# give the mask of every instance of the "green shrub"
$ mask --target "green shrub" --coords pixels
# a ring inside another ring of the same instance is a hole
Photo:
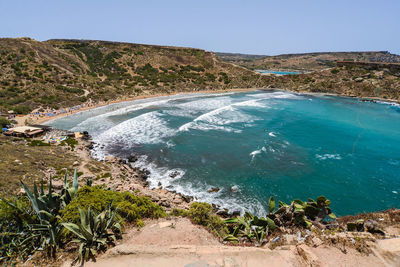
[[[113,201],[114,205],[118,210],[118,214],[128,222],[136,222],[140,219],[145,218],[157,218],[166,216],[165,211],[158,205],[152,202],[149,198],[135,195],[128,192],[118,192],[106,189],[100,186],[89,187],[88,185],[78,190],[77,197],[72,200],[61,212],[62,220],[66,222],[78,222],[79,218],[78,206],[85,211],[88,207],[97,212],[101,212]]]
[[[340,70],[336,68],[334,69],[332,69],[331,72],[332,74],[336,74],[340,72]]]
[[[0,117],[0,128],[2,128],[6,126],[11,124],[11,122],[5,118],[4,117]]]
[[[46,143],[40,140],[31,140],[28,145],[31,146],[50,146],[50,144],[48,143]]]
[[[228,230],[223,220],[217,215],[213,214],[211,205],[207,203],[194,202],[189,209],[188,216],[192,219],[193,223],[205,226],[209,230],[216,236],[223,237],[227,235]]]
[[[74,150],[75,146],[78,145],[78,141],[77,141],[73,138],[72,137],[68,137],[68,138],[60,143],[61,146],[66,146],[66,145],[70,146],[71,149]]]
[[[193,221],[196,224],[207,226],[208,221],[209,221],[212,209],[211,205],[207,203],[204,203],[194,202],[191,206],[188,213],[189,216]]]
[[[28,114],[31,110],[31,108],[27,106],[17,106],[13,107],[14,112],[17,114]]]
[[[174,208],[169,214],[171,216],[183,217],[187,217],[188,215],[188,211],[183,209]]]

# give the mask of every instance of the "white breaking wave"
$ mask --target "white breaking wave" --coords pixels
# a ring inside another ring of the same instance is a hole
[[[324,154],[322,155],[316,154],[316,158],[320,159],[321,160],[332,159],[336,160],[340,160],[343,158],[338,154]]]
[[[263,153],[261,152],[265,152],[267,151],[265,147],[263,146],[261,149],[253,151],[249,154],[252,158],[252,160],[254,159],[256,155]]]
[[[268,93],[252,94],[248,94],[247,96],[264,99],[295,99],[302,98],[302,96],[291,93],[285,92],[274,92],[272,93]]]
[[[111,109],[106,112],[89,118],[83,121],[71,129],[71,131],[79,131],[88,130],[94,135],[99,133],[112,127],[115,123],[110,118],[114,116],[122,115],[154,106],[156,107],[166,105],[170,102],[175,100],[179,100],[195,98],[207,96],[212,94],[179,94],[170,96],[136,100],[114,104],[112,104],[106,107],[98,107],[101,109]]]
[[[392,102],[380,101],[376,101],[377,103],[382,104],[388,105],[396,107],[400,107],[400,104],[398,103]]]
[[[257,200],[252,198],[246,199],[242,199],[235,197],[230,198],[220,196],[230,188],[221,188],[220,191],[213,194],[208,193],[207,191],[211,186],[205,183],[201,183],[196,186],[189,182],[181,183],[181,179],[185,174],[185,170],[177,168],[175,169],[170,169],[163,167],[159,167],[153,163],[148,161],[148,157],[144,155],[139,157],[135,163],[131,166],[151,171],[147,179],[149,183],[150,188],[157,188],[161,183],[161,187],[166,188],[171,191],[172,190],[180,194],[192,196],[197,201],[212,203],[218,205],[223,209],[227,209],[231,211],[240,211],[242,215],[245,211],[249,211],[259,216],[265,216],[266,212],[262,204]]]
[[[277,137],[276,136],[273,132],[269,132],[269,136],[273,137]]]
[[[168,127],[165,120],[161,118],[159,112],[155,111],[153,112],[149,112],[125,121],[107,130],[92,139],[94,142],[103,146],[111,145],[117,143],[123,143],[126,148],[132,147],[136,144],[154,144],[164,142],[163,139],[174,135],[176,131]],[[93,155],[100,159],[104,158],[104,155],[99,147],[98,147]]]
[[[231,132],[236,132],[240,133],[242,131],[239,129],[235,129],[231,127],[219,127],[222,125],[228,125],[234,123],[238,123],[243,122],[250,123],[257,119],[256,117],[245,114],[234,106],[243,106],[266,107],[268,106],[261,104],[257,102],[263,99],[258,99],[256,100],[249,100],[241,102],[229,104],[210,111],[199,116],[192,121],[183,125],[179,129],[179,131],[188,131],[189,129],[210,130],[221,130]]]

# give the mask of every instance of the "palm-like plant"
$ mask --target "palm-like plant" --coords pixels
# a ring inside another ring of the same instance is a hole
[[[63,226],[78,237],[72,241],[79,243],[79,252],[77,257],[73,263],[74,264],[79,261],[81,262],[81,266],[83,266],[84,262],[94,258],[98,251],[104,250],[107,246],[107,244],[112,244],[116,241],[116,237],[120,237],[121,231],[121,225],[116,217],[117,211],[112,208],[112,202],[111,205],[105,210],[99,214],[89,208],[85,211],[79,208],[80,217],[80,221],[78,224],[70,223],[62,223]]]

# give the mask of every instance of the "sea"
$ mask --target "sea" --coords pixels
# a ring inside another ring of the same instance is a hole
[[[249,211],[259,215],[265,215],[269,196],[286,203],[294,199],[305,200],[323,195],[330,199],[333,212],[337,215],[343,215],[385,210],[394,207],[400,208],[400,105],[388,102],[365,101],[355,98],[332,96],[299,94],[282,91],[255,90],[251,92],[219,93],[211,94],[199,93],[150,98],[118,103],[85,111],[51,121],[47,124],[57,128],[75,131],[88,131],[96,145],[91,152],[94,159],[103,160],[108,154],[124,158],[135,154],[139,159],[132,165],[150,170],[149,181],[151,187],[161,187],[187,195],[193,196],[196,200],[215,204],[230,211]],[[207,192],[213,188],[219,188],[218,192]]]

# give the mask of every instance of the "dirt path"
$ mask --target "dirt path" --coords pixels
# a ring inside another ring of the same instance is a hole
[[[280,246],[272,250],[266,246],[260,248],[231,246],[223,245],[212,235],[203,228],[192,224],[187,218],[173,218],[147,221],[145,227],[140,230],[132,229],[126,233],[122,242],[98,258],[96,262],[90,262],[84,265],[89,267],[128,266],[157,266],[209,267],[220,266],[228,267],[247,266],[251,267],[264,266],[272,267],[291,266],[325,266],[334,267],[361,266],[365,267],[390,266],[400,266],[400,239],[389,239],[377,241],[373,252],[368,255],[362,254],[355,250],[348,248],[344,251],[333,246],[324,245],[312,246],[304,244],[297,244]],[[67,261],[63,266],[69,266]]]

